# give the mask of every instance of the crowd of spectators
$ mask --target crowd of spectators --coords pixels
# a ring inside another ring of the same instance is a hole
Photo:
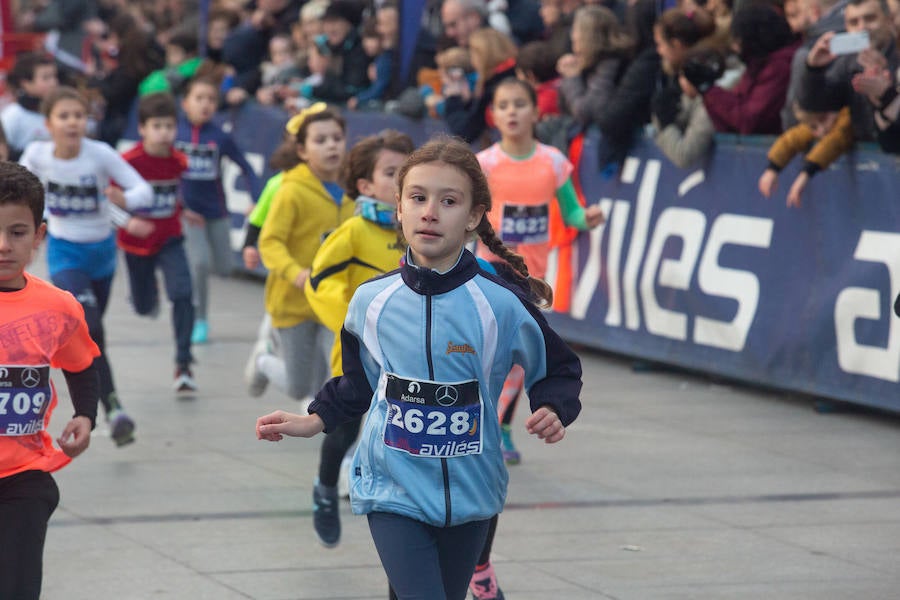
[[[212,0],[202,36],[197,0],[140,1],[108,0],[18,0],[18,30],[46,33],[44,48],[54,57],[60,79],[90,92],[95,107],[96,137],[115,144],[137,95],[165,89],[178,93],[186,80],[199,73],[219,77],[223,108],[254,102],[281,107],[292,113],[319,100],[356,110],[395,112],[416,118],[443,118],[449,131],[473,143],[488,142],[491,132],[490,100],[494,89],[504,78],[517,77],[536,87],[541,117],[538,135],[562,147],[572,134],[594,126],[602,133],[601,167],[620,164],[636,136],[650,131],[662,152],[680,167],[692,166],[708,154],[716,132],[778,135],[792,131],[792,151],[785,154],[783,141],[772,153],[759,188],[769,194],[786,156],[803,151],[841,126],[837,155],[859,142],[873,142],[893,154],[900,148],[897,41],[900,5],[897,0],[741,0],[594,0],[426,0],[410,67],[404,81],[399,57],[400,13],[396,0]],[[7,76],[19,109],[36,111],[43,66],[30,59]],[[846,32],[867,35],[868,48],[845,54],[832,45],[836,35]],[[808,155],[803,169],[808,178],[838,156],[832,151],[824,162],[820,153]],[[22,134],[7,134],[13,146]]]

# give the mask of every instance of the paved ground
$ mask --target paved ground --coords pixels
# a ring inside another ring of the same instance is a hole
[[[676,373],[634,373],[626,361],[606,355],[582,353],[585,368],[584,411],[561,445],[546,446],[516,433],[525,461],[512,469],[509,503],[501,519],[493,560],[509,600],[568,599],[674,600],[689,599],[893,599],[900,595],[900,418],[868,412],[816,415],[808,401]],[[167,319],[143,320],[129,313],[121,272],[107,322],[111,357],[123,402],[138,422],[137,443],[117,450],[99,425],[89,451],[57,476],[63,499],[50,524],[45,555],[44,599],[254,599],[261,600],[386,598],[386,583],[362,517],[353,517],[345,503],[343,544],[329,551],[318,545],[311,526],[311,492],[320,442],[290,439],[275,445],[256,441],[253,429],[256,415],[297,404],[272,390],[259,400],[246,397],[241,373],[262,312],[262,286],[255,280],[214,280],[211,344],[196,350],[201,391],[193,400],[177,400],[170,390],[172,351]]]

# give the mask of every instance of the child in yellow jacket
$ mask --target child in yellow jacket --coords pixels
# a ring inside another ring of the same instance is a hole
[[[367,280],[398,268],[403,254],[403,246],[399,241],[396,217],[396,174],[414,148],[411,138],[405,134],[389,130],[360,140],[350,151],[343,179],[346,191],[356,201],[356,213],[329,236],[318,250],[305,285],[306,297],[319,319],[336,336],[331,355],[331,375],[335,377],[342,375],[340,334],[351,299],[357,288]],[[337,487],[342,459],[358,437],[362,417],[339,426],[324,437],[321,448],[318,478],[314,491],[314,526],[321,543],[327,547],[337,546],[340,538],[340,520],[337,498]]]
[[[829,165],[853,146],[854,138],[849,107],[837,105],[826,95],[801,91],[793,109],[800,124],[789,129],[776,139],[768,153],[769,164],[759,180],[758,187],[763,196],[769,199],[776,186],[778,175],[794,156],[808,149],[803,168],[792,184],[787,196],[787,207],[800,207],[802,194],[812,176]]]
[[[302,162],[285,173],[259,237],[259,250],[262,260],[269,272],[266,283],[265,304],[279,339],[280,355],[274,354],[266,339],[258,340],[245,370],[250,395],[259,396],[270,381],[295,400],[301,400],[319,389],[328,377],[328,353],[334,337],[316,315],[306,298],[304,288],[315,255],[324,239],[354,214],[354,204],[345,194],[339,180],[346,150],[345,122],[337,112],[319,102],[292,118],[286,128],[297,138],[297,153]]]

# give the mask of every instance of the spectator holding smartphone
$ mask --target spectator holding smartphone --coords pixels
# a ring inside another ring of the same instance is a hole
[[[807,57],[801,84],[804,88],[839,97],[845,105],[849,105],[855,138],[860,141],[875,141],[879,135],[874,115],[876,107],[870,99],[854,90],[853,77],[865,71],[864,63],[868,61],[873,64],[878,61],[888,73],[895,73],[900,62],[893,28],[889,11],[884,0],[849,0],[844,12],[844,26],[848,33],[868,32],[871,48],[859,53],[839,55],[832,52],[831,44],[836,32],[827,32],[820,36],[813,45]]]

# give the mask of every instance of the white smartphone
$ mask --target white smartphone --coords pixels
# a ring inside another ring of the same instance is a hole
[[[829,50],[833,55],[855,54],[870,47],[870,40],[868,31],[850,33],[839,33],[830,39]]]

